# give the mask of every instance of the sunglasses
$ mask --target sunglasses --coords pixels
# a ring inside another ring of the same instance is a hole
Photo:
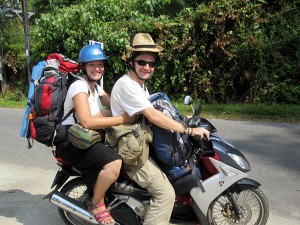
[[[136,60],[135,62],[139,63],[137,64],[141,66],[146,66],[148,63],[149,67],[153,67],[152,68],[156,66],[157,64],[157,62],[149,62],[142,60]]]

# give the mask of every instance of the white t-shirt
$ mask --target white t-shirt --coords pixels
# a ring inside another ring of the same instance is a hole
[[[111,111],[113,116],[120,116],[127,112],[129,116],[131,116],[139,113],[143,110],[148,108],[153,107],[151,103],[148,99],[149,93],[146,86],[141,87],[138,83],[130,78],[129,75],[125,74],[120,78],[116,82],[112,90],[110,103],[111,107]]]
[[[75,95],[79,93],[86,93],[89,95],[88,98],[91,114],[91,116],[95,116],[101,111],[102,107],[102,103],[101,103],[99,95],[101,96],[104,92],[102,88],[97,84],[96,83],[97,86],[94,90],[94,94],[92,94],[88,84],[85,80],[81,79],[77,80],[71,84],[68,90],[64,104],[64,116],[71,110],[74,108],[74,104],[73,100],[72,100]],[[74,118],[72,113],[68,118],[61,123],[64,125],[71,125],[75,124]],[[75,112],[75,117],[76,115],[77,122],[79,122],[78,116],[76,114],[76,110]]]

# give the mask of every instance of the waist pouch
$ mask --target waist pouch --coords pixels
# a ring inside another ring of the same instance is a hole
[[[96,143],[99,142],[105,138],[101,137],[104,136],[104,132],[102,129],[96,130],[88,129],[84,128],[78,123],[76,124],[71,126],[68,130],[68,137],[73,146],[74,146],[80,149],[86,149],[90,147]]]
[[[115,148],[123,160],[123,163],[128,166],[140,167],[144,165],[148,159],[149,153],[149,144],[152,143],[152,138],[153,134],[150,126],[146,124],[145,118],[142,115],[136,124],[124,124],[107,128],[105,130],[105,141],[110,147]]]

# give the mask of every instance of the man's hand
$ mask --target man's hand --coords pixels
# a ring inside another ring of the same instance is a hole
[[[190,135],[193,136],[198,136],[202,139],[207,140],[209,139],[210,132],[204,128],[200,127],[196,127],[198,128],[190,128],[191,130]]]

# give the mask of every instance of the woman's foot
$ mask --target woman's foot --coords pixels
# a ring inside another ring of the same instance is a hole
[[[99,224],[104,225],[115,225],[116,223],[112,216],[110,214],[107,210],[104,203],[97,203],[99,204],[91,205],[88,209],[93,215],[95,219]]]

